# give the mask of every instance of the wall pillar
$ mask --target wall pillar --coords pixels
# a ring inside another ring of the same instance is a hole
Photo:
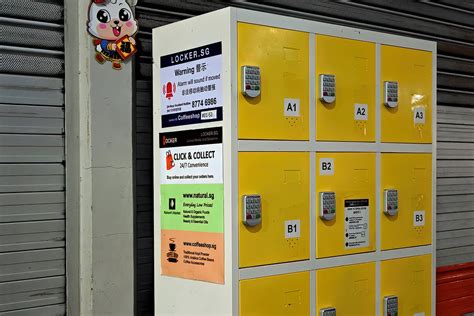
[[[89,1],[65,0],[66,105],[66,205],[67,281],[68,315],[134,315],[134,261],[133,169],[132,70],[132,62],[125,63],[120,71],[112,69],[111,63],[99,64],[95,61],[92,40],[86,30]]]

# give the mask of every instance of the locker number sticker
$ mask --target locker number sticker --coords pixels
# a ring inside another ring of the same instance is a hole
[[[285,221],[284,226],[285,224],[285,237],[286,239],[293,238],[299,238],[300,236],[300,220],[287,220],[289,221]]]
[[[334,159],[332,158],[323,158],[319,160],[319,171],[320,175],[334,175]]]
[[[424,226],[425,224],[425,211],[415,211],[414,213],[413,224],[415,227]]]
[[[354,104],[354,119],[357,121],[367,121],[368,119],[368,105],[366,104],[356,104],[358,103]]]
[[[285,98],[284,101],[284,115],[286,116],[295,117],[299,117],[300,115],[300,99],[293,99]]]
[[[415,107],[414,110],[414,123],[417,124],[425,124],[425,107]]]

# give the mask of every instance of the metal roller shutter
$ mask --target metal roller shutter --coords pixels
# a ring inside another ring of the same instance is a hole
[[[65,214],[64,119],[64,59],[63,2],[58,0],[3,0],[0,6],[0,193],[0,315],[65,315]]]
[[[137,9],[141,30],[138,38],[142,48],[136,62],[138,82],[136,91],[137,105],[137,133],[136,137],[137,161],[137,259],[137,303],[139,314],[151,314],[153,310],[153,276],[152,185],[151,66],[151,28],[231,5],[256,10],[350,26],[433,40],[438,43],[438,164],[438,259],[438,266],[474,261],[474,31],[474,4],[469,1],[428,0],[424,1],[389,1],[375,0],[353,1],[287,1],[283,0],[263,1],[197,1],[141,0]]]
[[[136,119],[135,170],[136,183],[135,198],[136,222],[135,226],[136,248],[135,254],[136,274],[136,309],[138,315],[153,315],[154,306],[153,287],[154,274],[153,257],[153,192],[152,185],[153,181],[152,118],[152,84],[151,29],[156,26],[165,24],[174,20],[170,19],[163,21],[157,18],[155,12],[150,12],[143,7],[137,6],[136,12],[140,27],[137,39],[138,45],[136,68],[136,102],[135,115]]]

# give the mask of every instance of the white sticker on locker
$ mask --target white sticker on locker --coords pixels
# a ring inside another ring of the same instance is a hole
[[[300,236],[300,228],[301,228],[300,224],[300,220],[287,220],[289,221],[285,221],[284,226],[285,224],[285,237],[286,239],[293,238],[299,238]]]
[[[425,224],[425,211],[415,211],[414,214],[413,220],[413,224],[415,227],[424,226]]]
[[[412,316],[425,316],[425,313],[423,312],[419,312],[417,313],[416,313]]]
[[[300,99],[295,99],[285,98],[284,101],[284,115],[286,116],[295,117],[299,117],[300,115]]]
[[[413,109],[414,115],[414,123],[417,124],[425,124],[425,107],[416,107]]]
[[[208,111],[202,111],[201,114],[201,120],[212,120],[217,119],[217,110],[210,110]]]
[[[366,104],[356,104],[358,103],[354,104],[354,120],[361,121],[367,121],[368,119],[368,105]]]
[[[332,158],[321,158],[319,161],[319,171],[320,175],[334,175],[334,159]]]
[[[344,217],[345,229],[344,233],[345,235],[345,249],[351,249],[365,247],[369,247],[369,199],[356,199],[352,200],[344,200],[345,207],[344,211],[345,211]]]

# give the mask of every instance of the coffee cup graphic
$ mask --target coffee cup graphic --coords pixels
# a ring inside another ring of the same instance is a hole
[[[172,243],[170,243],[169,246],[170,250],[169,248],[170,251],[175,251],[176,249],[176,244]]]
[[[176,252],[176,245],[174,239],[175,238],[170,238],[169,249],[169,250],[167,253],[167,261],[171,263],[177,263],[179,255]]]

